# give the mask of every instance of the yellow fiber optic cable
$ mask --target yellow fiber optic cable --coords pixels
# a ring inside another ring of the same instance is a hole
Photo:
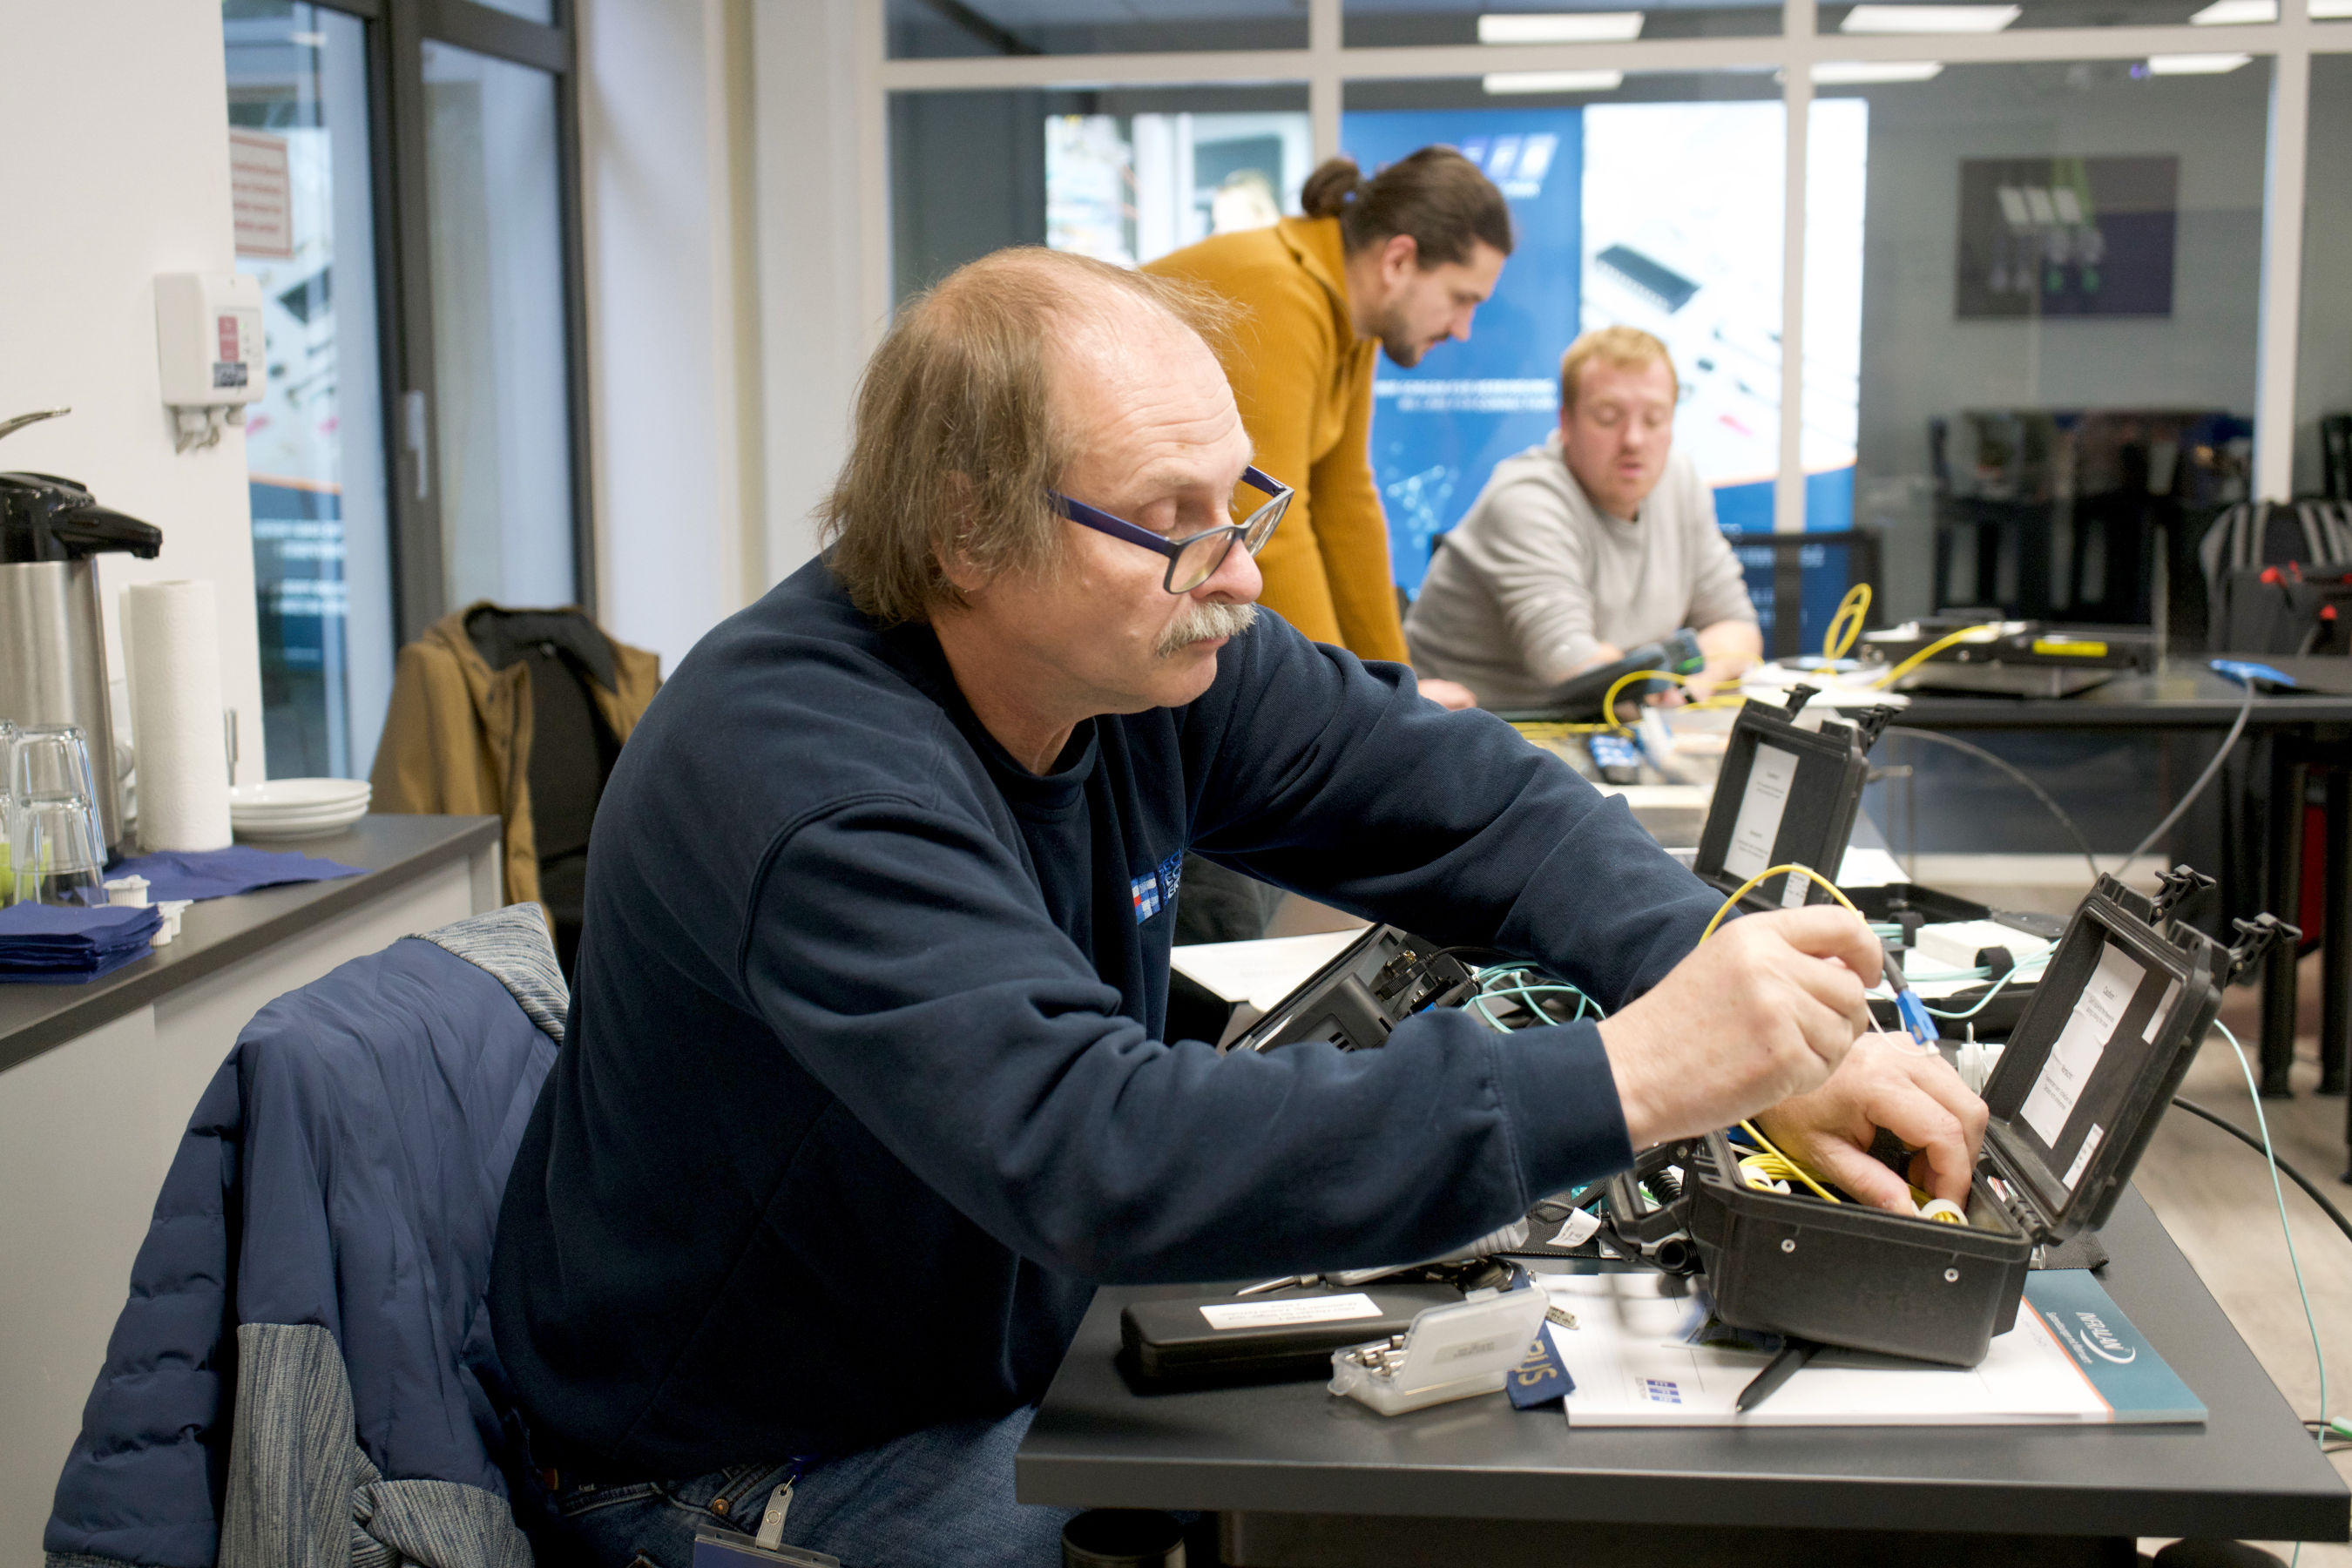
[[[1960,629],[1937,639],[1904,659],[1875,680],[1880,687],[1891,687],[1893,683],[1945,648],[1965,641],[1988,640],[1986,634],[1997,633],[2002,623],[1991,622]]]
[[[1859,910],[1834,883],[1811,868],[1792,862],[1771,867],[1747,880],[1727,898],[1705,928],[1699,940],[1703,943],[1712,935],[1726,915],[1751,890],[1773,876],[1785,873],[1803,875],[1830,893],[1833,899],[1859,919],[1866,920]]]
[[[1638,680],[1652,679],[1665,679],[1680,686],[1688,686],[1688,679],[1676,672],[1660,669],[1631,671],[1612,683],[1604,697],[1602,708],[1609,727],[1629,737],[1633,731],[1617,720],[1615,705],[1618,695],[1628,685]]]
[[[1772,1161],[1777,1161],[1786,1171],[1824,1201],[1833,1204],[1840,1202],[1810,1173],[1777,1148],[1749,1121],[1742,1121],[1739,1124]]]
[[[1861,635],[1873,595],[1869,583],[1860,583],[1853,585],[1841,602],[1825,633],[1822,654],[1824,660],[1832,661],[1844,658],[1852,649]]]

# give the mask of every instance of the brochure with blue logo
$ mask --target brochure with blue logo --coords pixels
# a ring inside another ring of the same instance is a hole
[[[2029,1274],[2016,1326],[1995,1339],[1984,1363],[1966,1369],[1833,1348],[1824,1351],[1759,1407],[1742,1415],[1733,1409],[1738,1394],[1771,1358],[1775,1346],[1746,1343],[1713,1331],[1703,1288],[1651,1273],[1542,1276],[1554,1310],[1543,1331],[1569,1389],[1563,1403],[1572,1426],[2203,1424],[2206,1409],[2086,1270],[2046,1270]]]

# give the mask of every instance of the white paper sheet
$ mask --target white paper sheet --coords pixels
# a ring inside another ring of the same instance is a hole
[[[1975,1368],[1952,1368],[1844,1350],[1827,1350],[1756,1410],[1741,1415],[1733,1410],[1738,1394],[1770,1359],[1763,1352],[1683,1342],[1696,1309],[1686,1301],[1659,1297],[1655,1274],[1543,1276],[1549,1300],[1576,1320],[1574,1331],[1548,1322],[1545,1329],[1576,1386],[1564,1404],[1571,1426],[2023,1425],[2103,1422],[2110,1410],[2033,1312],[2021,1310],[2014,1331],[1996,1338],[1985,1361]]]
[[[1253,941],[1178,946],[1171,951],[1171,966],[1226,1001],[1245,1001],[1263,1012],[1271,1011],[1279,1001],[1363,933],[1360,929]]]

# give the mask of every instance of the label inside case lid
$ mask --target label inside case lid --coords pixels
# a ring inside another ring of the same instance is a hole
[[[2164,1110],[2165,1089],[2185,1066],[2214,1000],[2200,936],[2159,932],[2106,898],[2094,893],[2076,911],[1985,1093],[1992,1118],[1986,1152],[2034,1213],[2031,1227],[2051,1240],[2101,1222],[2140,1146],[2143,1129]]]

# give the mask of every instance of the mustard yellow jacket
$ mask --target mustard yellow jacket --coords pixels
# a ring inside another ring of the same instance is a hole
[[[503,820],[503,897],[508,903],[540,900],[539,869],[528,780],[533,719],[527,664],[493,671],[467,634],[466,620],[478,604],[443,617],[399,652],[386,720],[372,771],[372,810],[393,814],[497,815]],[[658,655],[614,641],[617,690],[589,681],[591,695],[616,739],[625,742],[660,685]]]
[[[1244,312],[1223,362],[1262,470],[1296,488],[1292,508],[1259,557],[1265,605],[1315,640],[1341,644],[1362,658],[1406,661],[1384,515],[1371,470],[1369,448],[1377,344],[1357,337],[1349,310],[1339,219],[1286,218],[1272,227],[1212,237],[1151,262],[1145,270],[1201,284],[1236,303]]]

